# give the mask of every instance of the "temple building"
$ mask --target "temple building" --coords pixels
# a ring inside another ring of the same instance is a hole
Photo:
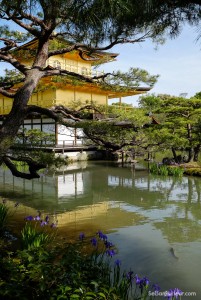
[[[122,97],[126,97],[144,93],[150,90],[150,87],[139,88],[141,87],[131,88],[127,90],[117,91],[111,88],[106,88],[98,82],[85,82],[78,80],[76,80],[72,77],[63,75],[65,76],[54,76],[41,79],[41,81],[37,89],[32,95],[29,101],[29,104],[49,108],[58,105],[68,106],[76,103],[89,104],[94,104],[107,106],[109,100],[118,98],[121,104]],[[85,51],[81,57],[79,54],[79,49],[68,53],[56,55],[49,58],[46,63],[46,68],[56,68],[87,76],[88,77],[98,76],[104,74],[104,72],[96,70],[99,65],[116,60],[118,54],[98,51],[95,54],[94,59]],[[77,137],[83,135],[79,129],[67,128],[65,126],[55,123],[55,121],[46,117],[41,117],[39,118],[31,118],[24,121],[23,128],[30,129],[37,129],[41,131],[54,134],[55,140],[55,145],[73,145],[82,144],[82,139],[78,139]],[[35,39],[13,51],[15,56],[20,62],[31,66],[37,49],[37,40]],[[12,105],[12,99],[6,97],[0,94],[0,119],[1,119],[10,112]],[[52,40],[50,44],[50,51],[64,47],[64,41]]]

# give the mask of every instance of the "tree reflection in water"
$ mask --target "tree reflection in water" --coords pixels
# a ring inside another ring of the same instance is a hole
[[[142,275],[146,275],[166,289],[177,286],[183,290],[196,291],[199,299],[200,282],[194,278],[201,278],[201,272],[199,265],[201,258],[201,209],[200,205],[201,179],[194,177],[185,177],[178,179],[171,177],[164,178],[151,175],[142,166],[128,167],[123,168],[113,164],[92,162],[87,164],[77,164],[62,172],[53,174],[49,173],[38,180],[28,181],[12,177],[7,170],[0,169],[0,196],[21,204],[17,207],[16,222],[20,222],[23,216],[38,210],[45,214],[51,215],[58,219],[58,224],[61,233],[66,237],[78,236],[79,232],[84,232],[91,234],[99,230],[109,233],[119,249],[119,254],[126,268],[131,268]],[[171,247],[179,258],[177,261],[171,254]]]

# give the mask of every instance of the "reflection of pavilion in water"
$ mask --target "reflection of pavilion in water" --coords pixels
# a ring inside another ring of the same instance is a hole
[[[116,167],[112,168],[102,165],[82,163],[75,164],[69,167],[68,171],[51,175],[42,175],[41,178],[29,181],[24,179],[13,177],[8,170],[0,169],[0,195],[9,195],[14,196],[19,194],[31,197],[37,197],[41,199],[47,199],[58,204],[67,203],[77,200],[74,204],[79,205],[81,199],[93,196],[93,200],[99,201],[101,199],[95,199],[94,196],[99,193],[109,196],[114,190],[123,189],[125,193],[133,193],[134,191],[139,199],[145,192],[149,192],[149,197],[156,196],[162,200],[169,201],[187,201],[189,202],[200,201],[201,187],[201,182],[199,178],[183,177],[182,180],[178,180],[172,177],[167,178],[150,176],[142,170],[137,170],[125,168],[120,168]]]
[[[33,204],[45,201],[49,202],[55,205],[71,204],[72,208],[82,204],[86,205],[99,202],[103,194],[108,198],[112,192],[113,188],[125,188],[128,193],[133,193],[133,187],[135,190],[135,194],[139,194],[139,200],[141,197],[143,192],[150,189],[150,182],[140,173],[133,177],[132,174],[128,169],[115,168],[109,171],[103,167],[101,168],[92,165],[92,167],[79,167],[78,163],[78,167],[74,169],[72,168],[64,172],[55,174],[43,175],[39,179],[35,179],[30,181],[12,176],[8,170],[0,169],[0,195],[12,198],[18,197],[25,200],[28,196],[30,200],[34,199]]]
[[[98,194],[102,187],[107,190],[107,184],[105,185],[104,181],[107,182],[107,177],[103,176],[99,177],[103,185],[96,187],[97,186],[92,187],[93,181],[93,170],[87,170],[79,169],[51,176],[43,176],[39,179],[30,181],[9,176],[8,170],[0,170],[0,177],[4,183],[0,185],[1,190],[0,195],[8,198],[14,201],[18,201],[23,205],[20,205],[21,209],[28,215],[33,215],[37,214],[36,209],[40,209],[44,214],[50,211],[52,206],[56,212],[59,226],[63,228],[67,225],[69,230],[76,227],[88,224],[88,227],[99,228],[106,230],[110,229],[114,227],[118,228],[126,226],[131,226],[140,222],[146,218],[135,212],[128,211],[124,209],[120,202],[116,201],[111,201],[107,196],[107,194]],[[21,210],[20,215],[21,221],[23,212]]]
[[[154,226],[169,235],[174,231],[183,236],[187,236],[186,230],[191,236],[190,224],[196,219],[201,221],[201,212],[197,206],[200,200],[201,181],[197,178],[185,177],[179,181],[172,178],[153,177],[141,170],[136,171],[128,168],[108,167],[105,165],[96,165],[94,162],[87,165],[71,165],[68,170],[62,173],[42,176],[40,179],[30,181],[14,177],[10,175],[9,171],[0,169],[0,196],[19,202],[32,211],[41,210],[50,213],[56,212],[59,219],[60,226],[64,228],[67,223],[69,228],[84,224],[90,224],[97,228],[109,229],[114,227],[118,228],[126,226],[131,226],[144,220],[144,211],[148,212],[153,210],[160,214],[162,209],[166,209],[171,203],[174,210],[174,216],[164,218],[160,222],[156,222]],[[191,221],[182,223],[182,227],[185,232],[177,229],[181,227],[179,221],[182,217]],[[167,226],[170,230],[170,233],[166,232]]]

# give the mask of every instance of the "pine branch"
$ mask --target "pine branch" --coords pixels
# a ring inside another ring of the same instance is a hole
[[[22,64],[10,54],[8,53],[4,53],[4,51],[1,51],[1,48],[0,51],[0,60],[2,60],[9,63],[13,66],[18,70],[24,74],[25,74],[28,69],[29,71],[29,69],[26,65]]]
[[[16,94],[17,93],[11,93],[7,91],[0,87],[0,94],[2,94],[2,95],[7,97],[10,98],[14,98]]]
[[[32,21],[32,24],[30,24],[31,28],[33,25],[37,25],[39,26],[45,30],[48,30],[49,29],[43,21],[37,17],[31,14],[25,13],[25,12],[21,10],[20,13],[21,16],[26,19]]]
[[[104,75],[97,76],[91,77],[87,76],[74,72],[62,69],[53,69],[53,68],[49,66],[42,70],[43,74],[42,78],[43,77],[47,77],[52,76],[59,75],[63,76],[64,75],[72,76],[79,79],[84,81],[86,82],[93,83],[94,81],[94,79],[98,79],[103,78],[106,76]]]
[[[0,38],[0,41],[3,41],[6,46],[0,49],[1,52],[6,52],[15,47],[17,47],[17,45],[16,41],[12,40],[13,39],[4,38]]]
[[[17,16],[13,13],[14,14],[10,14],[9,11],[6,11],[6,13],[8,16],[8,18],[6,19],[11,20],[13,21],[17,24],[26,30],[33,35],[39,38],[40,36],[40,31],[33,27],[32,28],[33,24],[30,25],[23,22],[22,21],[22,17]],[[3,18],[5,19],[7,18]]]
[[[151,32],[146,32],[146,33],[138,38],[133,39],[123,38],[116,39],[107,45],[102,47],[92,47],[88,45],[80,43],[77,43],[71,46],[64,48],[56,50],[50,51],[48,55],[48,57],[54,56],[55,55],[67,53],[71,52],[78,49],[80,57],[84,60],[90,60],[85,57],[84,58],[84,54],[90,55],[92,56],[97,51],[103,51],[108,50],[112,48],[116,45],[118,44],[133,43],[131,44],[145,41],[145,39],[152,36]],[[91,60],[94,60],[95,59],[93,56]],[[63,34],[58,34],[61,35]]]
[[[55,106],[51,108],[44,108],[37,106],[33,105],[29,105],[26,109],[26,115],[35,114],[45,115],[53,119],[57,122],[64,125],[68,126],[73,127],[76,125],[70,121],[66,120],[69,119],[78,122],[80,122],[84,120],[78,116],[80,116],[80,115],[77,111],[71,110],[60,105],[61,106]]]
[[[5,156],[2,159],[5,164],[10,170],[13,176],[31,180],[31,179],[36,178],[40,178],[40,175],[36,172],[39,170],[46,167],[46,165],[35,161],[29,157],[13,157],[9,155]],[[18,170],[16,166],[12,161],[18,161],[27,163],[29,167],[29,173],[22,172]]]

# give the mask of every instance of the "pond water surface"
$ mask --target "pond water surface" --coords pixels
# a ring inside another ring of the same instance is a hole
[[[119,251],[116,258],[122,259],[122,269],[131,270],[140,275],[146,276],[154,283],[160,284],[162,291],[177,287],[186,292],[196,292],[196,296],[181,297],[184,299],[201,299],[201,178],[185,177],[178,179],[171,177],[164,178],[150,175],[144,167],[140,165],[122,167],[111,163],[95,162],[81,162],[70,166],[64,171],[42,175],[40,179],[30,181],[12,177],[8,170],[0,169],[0,196],[14,203],[19,202],[20,204],[16,210],[14,218],[16,223],[20,225],[26,215],[37,214],[38,209],[44,214],[51,215],[53,220],[58,220],[58,232],[66,238],[70,239],[78,236],[81,231],[89,235],[95,234],[98,230],[102,230],[117,247]],[[164,299],[162,296],[155,299]]]

